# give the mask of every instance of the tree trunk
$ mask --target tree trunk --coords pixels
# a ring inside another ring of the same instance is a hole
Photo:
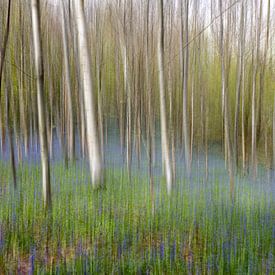
[[[14,142],[13,127],[10,127],[11,120],[10,117],[10,103],[9,96],[8,92],[11,91],[10,83],[9,82],[5,89],[6,107],[6,124],[7,132],[9,143],[10,158],[12,171],[13,181],[14,185],[14,189],[18,188],[17,187],[16,165],[15,160],[14,146]]]
[[[234,175],[232,157],[233,156],[232,151],[232,145],[230,135],[229,113],[228,100],[228,90],[226,86],[227,80],[226,81],[225,60],[224,38],[224,35],[223,16],[221,15],[220,20],[220,47],[221,63],[222,85],[223,106],[224,110],[223,115],[224,126],[225,146],[227,154],[227,162],[230,184],[230,190],[231,198],[233,201],[234,195]],[[223,14],[222,13],[222,0],[219,0],[220,14]]]
[[[242,86],[243,77],[243,73],[244,51],[244,4],[242,3],[241,11],[240,28],[240,39],[238,53],[238,62],[236,90],[236,100],[235,111],[234,132],[234,158],[236,166],[237,168],[238,166],[238,143],[239,123],[239,116],[240,102],[240,98]]]
[[[39,137],[40,143],[40,147],[42,170],[42,179],[43,189],[44,205],[47,209],[51,207],[51,196],[50,173],[48,150],[47,132],[46,125],[44,93],[44,72],[42,50],[41,36],[40,13],[40,0],[32,0],[32,23],[33,37],[35,60],[36,80],[37,84],[37,95],[38,117]]]
[[[163,0],[158,0],[159,25],[158,36],[158,71],[159,81],[160,103],[160,108],[161,136],[162,152],[162,156],[165,173],[168,194],[170,194],[172,186],[172,174],[170,158],[169,147],[168,135],[167,130],[166,103],[165,92],[164,66],[164,17],[163,4]]]
[[[189,39],[189,4],[189,0],[185,0],[185,25],[183,22],[183,15],[182,8],[184,7],[181,7],[181,37],[182,41],[181,49],[183,52],[182,56],[183,60],[182,62],[183,66],[182,70],[183,86],[183,131],[184,143],[185,165],[188,177],[190,176],[191,172],[190,146],[190,138],[188,108],[188,83],[189,73],[188,75],[189,67],[189,45],[188,47]],[[183,31],[185,28],[185,39],[184,36]],[[184,41],[186,42],[184,44],[183,41]]]
[[[78,35],[78,48],[79,58],[80,74],[83,86],[83,94],[85,113],[87,142],[89,163],[92,183],[95,188],[103,183],[103,171],[102,152],[100,152],[100,148],[96,118],[96,114],[94,100],[94,95],[93,91],[91,69],[90,58],[90,54],[88,45],[88,41],[84,11],[83,2],[82,0],[75,0],[74,3],[75,10],[76,24]]]
[[[66,116],[68,120],[66,124],[67,126],[67,132],[66,130],[67,138],[67,151],[69,159],[71,162],[75,157],[75,140],[73,115],[72,96],[71,80],[70,73],[69,51],[68,42],[67,24],[65,14],[65,5],[64,0],[62,0],[61,8],[62,20],[62,38],[64,53],[63,60],[64,58],[64,63],[65,83],[65,87],[67,94],[67,109],[66,107],[67,113],[66,111],[67,116]]]
[[[1,91],[1,87],[2,79],[4,64],[5,57],[7,46],[10,30],[11,8],[11,0],[9,0],[8,5],[8,9],[6,25],[6,32],[5,32],[3,45],[1,49],[0,69],[0,93]]]

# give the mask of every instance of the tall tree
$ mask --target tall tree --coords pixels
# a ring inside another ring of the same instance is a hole
[[[266,30],[265,40],[264,45],[263,52],[264,50],[263,55],[260,66],[260,78],[259,83],[260,81],[259,90],[258,102],[257,121],[257,140],[261,139],[260,138],[260,135],[263,129],[262,130],[263,111],[262,113],[263,107],[263,100],[265,92],[265,78],[268,49],[269,49],[270,25],[271,5],[271,1],[267,0]]]
[[[244,46],[245,42],[244,31],[244,3],[242,3],[241,6],[240,28],[240,36],[238,46],[238,56],[237,73],[236,94],[236,101],[235,110],[234,131],[234,159],[236,164],[236,168],[238,165],[238,145],[239,125],[239,119],[240,101],[242,85],[243,77],[243,73],[244,53]]]
[[[4,38],[3,45],[1,48],[0,57],[0,118],[1,136],[1,148],[2,150],[4,139],[5,141],[5,133],[4,128],[2,123],[2,119],[1,100],[1,91],[3,72],[4,64],[8,42],[9,35],[10,31],[11,19],[11,0],[9,0],[8,5],[8,10],[6,20],[6,29],[4,34]]]
[[[24,4],[22,1],[19,6],[19,21],[23,31],[21,31],[21,36],[20,41],[21,39],[20,65],[21,69],[20,74],[19,80],[20,78],[19,91],[19,96],[20,118],[20,125],[23,138],[24,142],[25,155],[29,154],[28,153],[28,149],[29,143],[28,139],[27,118],[27,106],[25,96],[26,95],[25,90],[24,72],[25,68],[25,40],[24,27],[25,23],[24,12]]]
[[[74,6],[77,32],[78,34],[78,47],[79,59],[80,75],[82,83],[84,104],[85,111],[86,133],[87,140],[88,154],[90,169],[92,183],[95,188],[103,183],[103,169],[102,152],[100,152],[100,146],[96,118],[96,114],[94,97],[92,81],[90,57],[90,53],[88,45],[88,39],[86,27],[86,22],[84,12],[84,5],[82,0],[74,0]]]
[[[158,16],[159,20],[158,39],[158,53],[157,51],[158,59],[158,70],[159,82],[160,104],[161,139],[162,149],[162,157],[166,180],[168,195],[171,191],[172,185],[172,171],[170,157],[168,135],[167,129],[166,104],[165,86],[164,69],[164,15],[163,0],[158,0]]]
[[[68,34],[67,27],[68,25],[66,21],[66,11],[65,4],[64,0],[62,0],[62,4],[60,5],[62,17],[62,39],[64,52],[63,56],[64,62],[65,84],[65,86],[67,94],[67,109],[66,107],[67,113],[67,131],[66,133],[68,138],[67,139],[67,148],[69,160],[73,160],[74,159],[75,151],[75,143],[74,136],[75,138],[74,129],[73,111],[72,100],[72,90],[71,85],[70,68],[69,53],[68,38]]]
[[[255,178],[257,174],[257,137],[256,133],[257,129],[257,104],[256,100],[257,94],[256,95],[257,89],[257,79],[259,68],[258,69],[259,62],[260,42],[261,36],[261,32],[262,10],[262,1],[260,1],[260,7],[258,12],[258,0],[256,0],[255,3],[255,24],[256,22],[255,31],[255,44],[252,52],[253,58],[253,67],[252,86],[252,90],[251,119],[252,135],[251,140],[252,138],[251,151],[251,160],[253,177]]]
[[[4,37],[3,45],[1,49],[0,69],[0,91],[1,89],[2,77],[4,65],[5,57],[7,46],[10,30],[11,12],[11,0],[9,0],[8,3],[8,9],[6,21],[6,29]]]
[[[50,172],[49,156],[48,149],[48,145],[46,123],[45,106],[44,83],[44,70],[42,50],[41,30],[40,17],[40,0],[32,0],[31,4],[32,16],[33,45],[34,47],[35,69],[36,74],[37,92],[38,121],[39,133],[40,148],[42,169],[42,179],[43,189],[44,205],[47,209],[51,207],[51,195]]]
[[[183,91],[183,129],[184,145],[185,163],[186,169],[188,176],[190,176],[191,170],[190,146],[190,131],[188,111],[188,89],[189,67],[189,0],[186,0],[184,8],[185,12],[184,14],[185,20],[183,17],[183,8],[181,5],[181,50],[184,52],[181,54],[182,58],[182,71]],[[181,1],[182,6],[183,1]]]
[[[14,150],[15,152],[14,145],[14,133],[13,135],[14,130],[13,127],[10,127],[11,122],[10,113],[10,108],[12,104],[10,103],[10,99],[9,92],[13,89],[10,84],[10,83],[9,79],[8,82],[6,85],[5,90],[6,116],[6,122],[7,134],[9,142],[10,159],[11,163],[12,172],[14,188],[16,189],[17,185],[16,166],[15,159],[15,155]]]
[[[220,45],[221,67],[222,88],[223,106],[223,113],[225,144],[227,155],[227,161],[228,169],[230,184],[230,189],[231,197],[233,200],[234,196],[234,179],[233,158],[232,160],[233,155],[232,144],[230,134],[230,124],[228,100],[228,94],[227,79],[225,59],[224,35],[224,24],[223,15],[222,0],[219,0],[220,20]]]

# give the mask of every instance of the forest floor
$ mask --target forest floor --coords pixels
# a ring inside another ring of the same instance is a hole
[[[65,273],[132,274],[168,273],[181,274],[206,274],[210,273],[227,274],[271,274],[275,272],[274,259],[275,237],[274,212],[275,206],[271,183],[261,181],[254,183],[248,178],[236,178],[235,202],[231,201],[227,176],[217,168],[213,167],[209,170],[208,180],[202,173],[194,174],[191,180],[182,178],[175,185],[169,197],[163,179],[155,178],[154,187],[150,186],[146,177],[135,175],[130,179],[125,171],[117,169],[109,169],[106,173],[105,189],[93,190],[89,182],[86,166],[72,165],[66,169],[62,163],[54,165],[52,172],[52,211],[44,212],[43,205],[39,165],[19,167],[18,174],[18,186],[14,191],[10,166],[2,162],[0,166],[0,273],[34,273],[61,274]]]

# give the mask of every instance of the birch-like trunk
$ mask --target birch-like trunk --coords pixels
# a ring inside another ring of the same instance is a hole
[[[33,39],[35,62],[36,77],[37,87],[37,96],[38,118],[39,137],[40,143],[40,147],[42,170],[42,180],[43,188],[44,206],[47,208],[51,206],[51,196],[50,173],[49,161],[48,150],[48,143],[47,138],[46,123],[44,93],[44,73],[42,51],[41,35],[40,16],[40,0],[32,0],[32,21]]]
[[[75,0],[74,3],[76,23],[76,26],[78,34],[78,49],[79,57],[80,75],[82,83],[85,113],[86,129],[87,145],[90,170],[92,183],[95,188],[103,183],[103,168],[102,155],[100,151],[100,147],[97,127],[95,106],[91,71],[90,54],[88,45],[88,41],[85,18],[84,12],[83,1],[81,0]]]
[[[172,185],[172,173],[170,157],[169,149],[168,134],[167,129],[166,104],[165,89],[164,66],[164,17],[163,4],[163,0],[158,0],[158,11],[159,19],[158,42],[158,53],[157,51],[158,59],[158,70],[159,82],[160,104],[161,139],[162,149],[162,156],[166,180],[168,195],[171,191]]]

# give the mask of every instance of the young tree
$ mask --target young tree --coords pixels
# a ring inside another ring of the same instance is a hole
[[[98,135],[94,97],[92,82],[91,68],[90,53],[88,45],[88,41],[85,18],[84,11],[84,5],[82,0],[74,0],[74,9],[75,13],[76,25],[78,36],[78,47],[79,59],[80,75],[82,83],[84,104],[85,111],[86,131],[87,142],[89,163],[90,167],[91,178],[93,186],[96,187],[103,183],[103,171],[102,152],[100,152],[100,145]]]
[[[46,126],[45,105],[46,103],[44,97],[44,70],[42,50],[41,34],[40,15],[40,0],[32,0],[31,4],[32,16],[32,21],[33,41],[34,51],[35,65],[37,88],[37,96],[38,118],[39,135],[40,147],[41,158],[42,170],[42,179],[43,189],[44,205],[47,209],[51,207],[51,194],[50,175],[50,171],[48,150],[47,131]]]

